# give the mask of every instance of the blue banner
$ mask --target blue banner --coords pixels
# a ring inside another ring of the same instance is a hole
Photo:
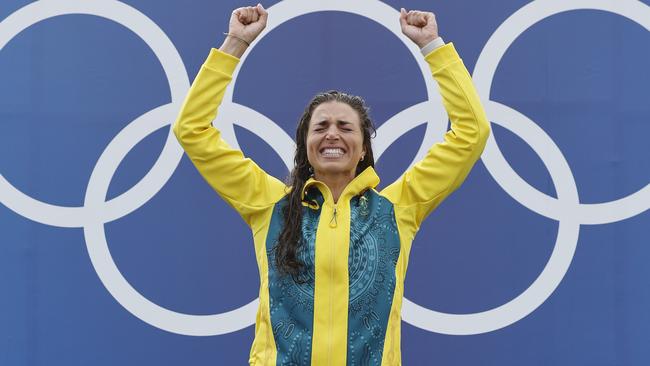
[[[229,141],[271,174],[285,180],[293,163],[293,138],[298,119],[313,94],[332,88],[363,96],[378,131],[373,146],[382,188],[396,179],[443,137],[449,123],[438,90],[418,47],[399,32],[399,8],[434,11],[443,40],[453,42],[475,83],[493,130],[484,152],[465,182],[426,219],[412,245],[402,313],[402,357],[404,365],[650,365],[650,303],[650,141],[650,1],[623,0],[455,1],[320,1],[288,0],[263,2],[269,13],[269,25],[242,57],[215,124]],[[169,131],[191,83],[212,47],[220,47],[233,9],[254,4],[237,1],[199,1],[185,2],[85,0],[24,1],[1,0],[0,15],[0,365],[246,365],[253,337],[260,283],[251,233],[245,223],[204,181]]]

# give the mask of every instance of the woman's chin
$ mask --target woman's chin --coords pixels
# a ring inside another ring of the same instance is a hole
[[[326,162],[321,164],[316,170],[321,175],[336,175],[343,174],[348,175],[351,171],[354,176],[355,167],[350,168],[342,162],[332,161]]]

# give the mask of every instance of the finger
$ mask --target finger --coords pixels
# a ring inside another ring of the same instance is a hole
[[[413,25],[415,24],[416,17],[416,13],[412,11],[410,12],[409,13],[407,19],[408,24]]]
[[[425,17],[424,12],[416,11],[418,12],[414,12],[413,23],[415,25],[420,27],[426,25],[426,21]]]
[[[400,23],[402,27],[404,27],[408,25],[407,22],[407,13],[405,9],[401,7],[400,12]]]
[[[422,13],[419,11],[413,11],[411,20],[411,24],[416,25],[417,25],[421,24],[420,19]]]
[[[256,8],[257,11],[261,20],[264,22],[266,22],[268,18],[268,13],[264,8],[261,3],[259,3]]]
[[[239,8],[235,11],[237,15],[237,17],[240,23],[245,24],[249,23],[248,22],[248,19],[246,9],[242,7],[243,8]]]

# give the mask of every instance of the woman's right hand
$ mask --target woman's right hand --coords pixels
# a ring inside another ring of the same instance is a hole
[[[407,11],[402,7],[400,10],[400,21],[402,32],[410,39],[421,48],[438,37],[438,25],[434,14],[435,13],[415,10]]]
[[[228,33],[233,36],[228,36],[220,49],[225,52],[229,53],[239,58],[243,53],[249,44],[253,42],[266,26],[268,13],[260,3],[256,6],[242,7],[234,10],[231,15],[229,23],[229,29]]]

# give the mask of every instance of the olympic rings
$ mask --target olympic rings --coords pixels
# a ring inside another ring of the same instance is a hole
[[[144,40],[159,58],[169,82],[173,102],[149,111],[132,122],[114,138],[101,155],[91,175],[83,207],[63,207],[41,202],[23,194],[0,175],[0,202],[22,216],[44,224],[69,228],[83,227],[91,262],[105,287],[124,308],[143,321],[173,333],[198,336],[218,335],[240,330],[254,323],[258,299],[229,312],[209,315],[194,315],[175,312],[151,302],[131,287],[112,260],[104,231],[104,224],[129,214],[152,198],[171,177],[183,154],[171,131],[159,158],[145,177],[128,191],[109,201],[105,201],[111,179],[121,161],[137,143],[175,118],[178,109],[189,88],[189,81],[183,62],[174,45],[153,21],[135,9],[117,1],[50,0],[32,3],[16,11],[0,23],[0,50],[18,33],[41,20],[65,14],[87,14],[106,18],[127,27]],[[553,254],[539,277],[521,294],[507,303],[487,311],[471,314],[447,314],[426,309],[404,298],[403,320],[413,325],[434,332],[449,334],[477,334],[503,328],[521,319],[539,307],[555,290],[568,270],[576,248],[580,225],[610,223],[628,218],[650,209],[650,184],[623,199],[597,204],[581,204],[570,167],[558,147],[544,131],[524,115],[488,98],[494,73],[505,51],[521,33],[544,18],[565,11],[583,9],[599,9],[624,16],[640,24],[650,31],[650,7],[638,1],[575,0],[563,2],[540,0],[528,4],[509,17],[489,39],[479,57],[473,78],[491,120],[510,130],[529,143],[548,169],[557,192],[557,199],[536,190],[512,170],[499,150],[494,137],[490,136],[482,158],[486,168],[510,196],[533,211],[560,222]],[[266,30],[251,44],[251,49],[274,28],[295,17],[322,11],[342,11],[364,16],[385,26],[404,43],[417,61],[424,78],[429,99],[395,115],[381,126],[373,143],[377,158],[400,136],[417,126],[417,121],[428,120],[424,139],[411,165],[422,158],[433,143],[441,141],[448,121],[436,85],[429,76],[429,68],[416,47],[401,34],[397,20],[398,11],[381,2],[372,0],[315,2],[286,0],[272,6]],[[254,133],[267,136],[267,142],[280,156],[287,167],[291,169],[294,142],[278,125],[260,113],[232,101],[233,83],[227,90],[217,119],[224,138],[234,147],[239,147],[234,133],[235,115],[239,124]],[[250,50],[243,55],[233,75],[234,81]]]

